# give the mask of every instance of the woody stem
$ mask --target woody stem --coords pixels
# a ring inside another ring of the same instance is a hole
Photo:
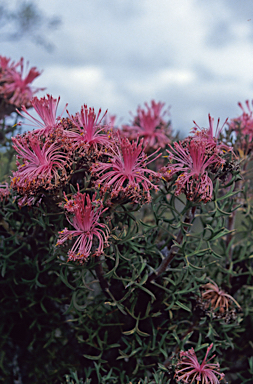
[[[171,240],[169,244],[170,248],[170,252],[168,254],[162,261],[160,265],[156,270],[156,271],[151,273],[149,276],[147,281],[150,282],[157,279],[166,269],[170,263],[177,254],[179,249],[179,247],[173,247],[173,240]],[[194,216],[195,216],[196,206],[192,206],[194,207],[191,207],[186,216],[184,221],[185,222],[183,223],[188,225],[183,226],[179,232],[176,239],[176,243],[181,244],[184,234],[183,236],[183,231],[182,229],[187,230],[188,226],[193,220]]]
[[[235,225],[236,211],[233,211],[229,217],[228,220],[228,230],[231,231],[234,229],[235,229]],[[232,259],[233,249],[233,247],[231,243],[229,250],[227,261],[227,264],[231,263]],[[235,233],[230,233],[227,235],[226,242],[226,247],[228,248],[231,241],[232,241],[234,234]],[[243,188],[243,182],[246,182],[243,179],[239,181],[236,181],[236,190],[240,190],[239,191]],[[243,169],[243,173],[245,172],[246,168],[246,164],[244,164]]]
[[[100,257],[96,256],[95,257],[96,264],[95,267],[95,271],[101,287],[104,292],[109,289],[109,286],[107,281],[104,277],[104,271],[102,265],[102,261],[101,263]]]

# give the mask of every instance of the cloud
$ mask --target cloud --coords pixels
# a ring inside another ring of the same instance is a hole
[[[171,86],[177,86],[179,87],[191,84],[194,81],[195,77],[194,73],[188,70],[181,70],[173,68],[165,68],[155,73],[147,75],[144,79],[140,79],[136,80],[132,83],[128,84],[129,92],[130,90],[133,92],[140,95],[142,98],[144,95],[151,96],[158,93]]]
[[[216,116],[233,114],[236,109],[237,101],[252,98],[253,86],[252,66],[253,62],[253,23],[246,21],[251,18],[249,5],[250,1],[239,2],[232,0],[214,0],[210,3],[199,0],[181,0],[177,2],[165,0],[141,0],[137,2],[132,0],[96,0],[92,1],[73,0],[70,6],[67,0],[44,0],[40,4],[47,14],[58,12],[63,22],[61,28],[54,33],[55,52],[51,55],[26,41],[17,45],[3,44],[2,53],[17,59],[25,53],[26,58],[40,69],[44,68],[44,73],[36,82],[36,86],[47,86],[47,91],[55,96],[61,95],[62,100],[69,103],[69,107],[74,114],[84,102],[96,108],[101,107],[128,119],[128,110],[135,111],[138,104],[155,99],[163,101],[172,106],[172,119],[177,127],[188,127],[193,118],[201,125],[205,125],[209,111]]]
[[[77,112],[84,103],[91,107],[102,108],[106,109],[112,107],[116,108],[121,104],[125,102],[124,96],[121,95],[115,83],[106,77],[104,71],[101,67],[93,66],[73,67],[69,68],[68,66],[52,66],[47,68],[46,73],[40,79],[41,84],[48,84],[47,92],[52,93],[54,97],[58,97],[58,95],[64,95],[64,102],[69,102],[69,109],[71,113]]]

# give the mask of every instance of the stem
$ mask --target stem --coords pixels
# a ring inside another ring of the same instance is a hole
[[[233,211],[229,217],[228,220],[228,225],[227,227],[229,231],[232,231],[235,227],[235,223],[236,211]],[[239,190],[240,191],[241,190],[243,186],[243,182],[247,181],[244,179],[241,180],[236,182],[235,185],[235,189]],[[231,244],[229,251],[227,260],[227,264],[230,264],[232,260],[233,248]],[[234,232],[227,234],[226,243],[226,244],[227,249],[234,235]],[[246,164],[244,164],[242,170],[244,174],[246,170]],[[241,194],[240,192],[239,196],[240,198],[240,194]]]
[[[175,247],[172,249],[173,245],[173,241],[171,240],[169,244],[170,248],[170,252],[169,253],[162,261],[160,265],[155,272],[152,272],[149,276],[147,281],[150,282],[157,279],[166,269],[172,260],[176,255],[178,251],[179,247]],[[184,223],[186,224],[190,224],[193,220],[194,216],[195,216],[196,206],[192,206],[194,207],[191,207],[189,212],[185,219]],[[182,229],[181,229],[177,236],[176,241],[179,244],[181,244],[183,237],[183,233]],[[186,230],[188,226],[183,226],[183,229]]]
[[[101,263],[100,257],[96,256],[95,257],[96,264],[95,267],[95,271],[101,287],[103,291],[107,294],[109,289],[109,285],[107,281],[104,277],[104,271],[102,265],[102,261]]]
[[[230,216],[229,216],[228,220],[228,224],[227,229],[230,231],[234,229],[235,223],[235,212],[234,210]],[[231,241],[234,234],[234,232],[227,234],[226,245],[227,249]],[[231,246],[229,250],[228,256],[227,263],[230,263],[232,260],[233,247]]]

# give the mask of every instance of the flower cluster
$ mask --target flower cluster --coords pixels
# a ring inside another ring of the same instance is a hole
[[[26,133],[22,136],[19,135],[13,138],[13,146],[17,153],[17,161],[18,170],[13,174],[11,186],[18,194],[23,195],[23,199],[18,201],[21,205],[28,204],[32,204],[34,195],[47,190],[51,190],[63,185],[67,181],[73,170],[71,167],[74,161],[77,168],[76,159],[81,156],[80,167],[84,162],[88,164],[88,159],[92,160],[86,169],[87,172],[98,158],[97,154],[94,158],[94,151],[89,151],[90,147],[97,149],[97,144],[104,144],[108,143],[108,137],[97,132],[98,118],[92,109],[83,108],[81,114],[77,114],[75,120],[63,119],[57,116],[57,109],[60,98],[56,99],[49,95],[40,99],[35,97],[30,101],[41,120],[41,121],[30,114],[25,106],[22,107],[21,115],[29,120],[37,129],[31,132]],[[77,133],[72,130],[77,128],[78,121],[80,131],[83,124],[82,132]]]
[[[162,113],[164,104],[152,101],[150,106],[146,105],[146,110],[138,108],[138,115],[134,125],[138,127],[137,138],[131,141],[119,132],[103,124],[106,114],[101,115],[101,109],[97,113],[86,105],[82,106],[80,113],[73,115],[68,114],[68,118],[57,117],[57,109],[60,98],[56,99],[49,95],[40,99],[35,97],[30,101],[40,119],[33,117],[27,110],[26,106],[22,107],[21,115],[27,118],[36,127],[35,131],[13,137],[13,146],[17,153],[17,171],[13,172],[11,186],[16,193],[20,195],[19,205],[33,204],[35,197],[40,198],[49,191],[54,191],[65,187],[67,181],[85,188],[97,189],[106,207],[121,203],[134,203],[143,204],[151,201],[151,190],[158,190],[158,183],[163,175],[165,180],[172,181],[175,174],[175,194],[185,193],[188,200],[208,202],[212,199],[213,182],[210,176],[220,171],[225,163],[225,155],[230,151],[229,147],[217,140],[220,132],[218,120],[215,136],[214,132],[214,120],[209,115],[209,129],[200,129],[197,125],[193,130],[193,135],[173,145],[169,144],[168,132],[169,127],[162,118],[166,112]],[[170,163],[159,173],[147,167],[161,156],[160,150],[166,143],[169,147],[168,151]],[[77,258],[80,253],[83,261],[87,256],[91,242],[85,252],[77,252],[75,244],[72,259]],[[65,230],[59,241],[63,242],[69,237],[69,233]],[[91,207],[88,195],[81,204]],[[148,155],[147,147],[159,147]],[[74,219],[72,225],[78,225],[78,220]],[[75,195],[78,201],[80,195]]]
[[[213,134],[213,120],[209,114],[209,129],[198,130],[199,126],[194,128],[194,135],[188,137],[181,142],[175,143],[173,146],[169,144],[168,156],[170,163],[161,170],[164,178],[168,181],[172,180],[173,176],[177,176],[175,183],[175,196],[184,193],[189,201],[199,202],[201,201],[205,203],[212,199],[213,187],[213,182],[210,177],[211,175],[221,173],[221,170],[226,162],[225,157],[227,153],[231,151],[231,148],[222,143],[219,143],[217,138]],[[216,132],[220,132],[218,128],[219,120],[218,122]]]
[[[42,88],[32,89],[31,84],[41,73],[34,66],[28,71],[27,75],[24,75],[24,60],[22,57],[19,62],[15,63],[10,61],[10,59],[0,55],[0,119],[4,118],[7,115],[9,115],[16,110],[16,108],[20,109],[23,104],[28,108],[32,107],[30,101],[35,93],[39,90]]]
[[[132,126],[123,126],[123,134],[131,140],[136,139],[140,137],[144,139],[144,145],[147,152],[154,150],[158,148],[165,148],[165,146],[171,142],[171,133],[170,122],[166,122],[164,119],[164,115],[169,115],[169,110],[162,111],[165,105],[165,103],[160,102],[156,103],[153,99],[150,106],[146,102],[145,105],[146,109],[139,106],[137,110],[137,115],[134,119]]]
[[[66,227],[63,231],[59,232],[59,237],[57,245],[62,245],[65,241],[70,240],[74,237],[77,237],[76,241],[71,249],[68,253],[68,261],[77,261],[81,263],[85,262],[90,254],[99,256],[103,253],[104,247],[108,247],[109,230],[107,225],[98,222],[99,218],[106,209],[103,209],[102,202],[97,200],[95,194],[91,198],[87,193],[81,194],[78,187],[78,191],[69,201],[66,195],[65,196],[66,202],[64,206],[67,212],[66,217],[68,221],[75,229],[69,231]]]
[[[101,255],[108,242],[109,230],[107,226],[98,222],[100,216],[105,211],[101,201],[95,201],[95,194],[92,198],[87,193],[81,194],[79,190],[79,180],[83,186],[85,181],[80,180],[81,177],[89,179],[89,188],[94,189],[98,188],[100,194],[104,199],[107,206],[114,204],[117,197],[123,202],[145,203],[151,201],[150,190],[159,188],[153,182],[159,178],[159,174],[147,168],[148,164],[159,157],[159,148],[151,155],[147,155],[143,146],[144,138],[131,142],[126,137],[122,137],[119,132],[115,133],[112,128],[102,124],[105,114],[101,117],[101,110],[96,114],[93,108],[89,108],[85,105],[81,108],[81,112],[71,116],[69,113],[67,118],[57,117],[57,108],[60,100],[49,95],[40,99],[33,97],[31,103],[41,120],[39,120],[31,115],[24,105],[20,114],[28,119],[36,129],[13,138],[13,147],[17,153],[17,171],[14,171],[11,180],[11,187],[19,196],[19,206],[34,204],[35,199],[42,198],[50,191],[58,191],[57,195],[60,200],[59,188],[65,188],[68,181],[73,184],[78,185],[78,192],[64,204],[68,221],[76,230],[65,229],[59,233],[58,246],[74,237],[78,237],[68,255],[69,260],[76,260],[82,263],[88,258],[89,254]],[[109,192],[110,197],[105,199],[106,192]]]
[[[214,355],[209,359],[207,360],[208,355],[214,344],[211,344],[208,348],[204,359],[202,363],[199,363],[195,353],[194,349],[192,348],[187,351],[181,351],[179,360],[177,364],[176,369],[175,376],[177,381],[190,384],[197,382],[203,384],[218,384],[220,380],[224,379],[224,374],[219,372],[220,368],[219,363],[209,363],[209,361],[213,359]]]

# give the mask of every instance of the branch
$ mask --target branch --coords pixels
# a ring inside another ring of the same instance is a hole
[[[99,256],[95,256],[96,265],[95,266],[95,271],[101,287],[104,293],[108,294],[109,286],[108,282],[107,281],[104,277],[104,271],[102,267],[102,262]]]
[[[170,245],[170,251],[167,256],[163,259],[160,265],[155,272],[152,272],[149,276],[147,281],[150,282],[157,279],[166,269],[176,255],[178,251],[179,247],[176,247],[172,248],[173,246],[173,241],[172,239],[169,245]],[[184,222],[185,224],[189,224],[193,221],[194,215],[195,217],[196,206],[194,206],[190,209],[189,213],[186,217]],[[183,237],[183,235],[182,228],[178,234],[176,241],[179,244],[181,244]],[[188,226],[184,226],[182,227],[186,230]]]

